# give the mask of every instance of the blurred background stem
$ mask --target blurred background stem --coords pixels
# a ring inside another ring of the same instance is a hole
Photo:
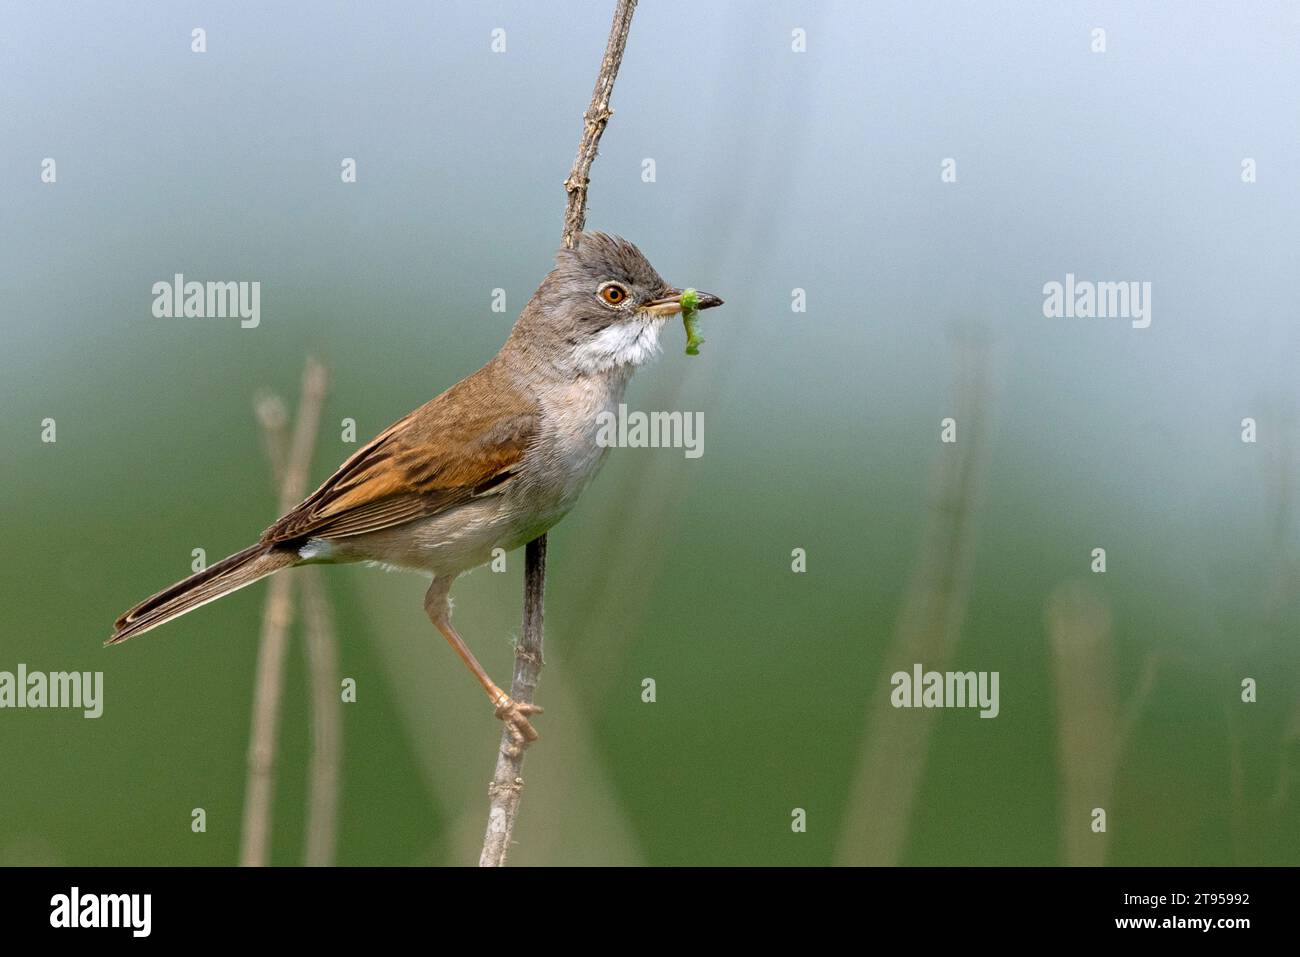
[[[269,862],[272,811],[285,653],[293,617],[293,575],[273,575],[265,602],[259,647],[248,757],[248,770],[240,858],[241,866],[266,866]],[[285,444],[285,404],[274,396],[262,396],[255,409],[263,429],[265,449],[279,493],[279,515],[287,511],[304,497],[328,382],[324,365],[308,357],[303,372],[300,399],[291,439]],[[312,609],[314,620],[307,626],[321,636],[323,615],[318,605]],[[332,853],[332,839],[316,842],[316,855]],[[337,780],[326,770],[319,773],[324,783],[337,790]],[[316,797],[328,805],[326,816],[332,826],[334,798]],[[321,814],[308,814],[319,823]],[[319,781],[317,773],[312,774],[313,785]],[[322,741],[317,729],[318,752]]]

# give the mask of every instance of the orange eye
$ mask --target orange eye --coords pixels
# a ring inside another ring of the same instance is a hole
[[[599,289],[599,295],[606,304],[613,306],[621,305],[628,298],[628,293],[626,289],[617,283],[610,283]]]

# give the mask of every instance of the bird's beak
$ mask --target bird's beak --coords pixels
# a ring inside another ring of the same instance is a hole
[[[681,301],[683,290],[674,288],[669,290],[664,296],[643,304],[642,309],[649,312],[658,317],[669,317],[679,314],[682,308]],[[698,307],[700,310],[722,305],[724,301],[719,296],[696,290]]]

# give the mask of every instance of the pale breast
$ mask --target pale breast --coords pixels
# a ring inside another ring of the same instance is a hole
[[[530,482],[545,510],[560,509],[561,514],[569,509],[597,472],[607,451],[596,441],[604,415],[616,414],[632,370],[632,366],[624,366],[599,375],[582,377],[547,389],[541,395],[545,439],[540,442],[532,460],[527,463]]]

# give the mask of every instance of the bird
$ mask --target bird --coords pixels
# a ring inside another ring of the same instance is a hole
[[[358,563],[418,571],[433,576],[423,602],[426,614],[485,690],[497,717],[506,723],[515,753],[539,737],[529,717],[542,709],[514,699],[491,679],[451,622],[450,588],[459,575],[490,560],[495,549],[513,550],[544,534],[569,512],[601,466],[609,447],[597,439],[600,417],[617,409],[632,373],[657,353],[664,322],[682,311],[683,289],[668,285],[633,242],[600,232],[584,232],[556,254],[554,265],[521,312],[500,350],[481,368],[389,426],[349,458],[312,493],[267,528],[253,544],[156,593],[119,616],[105,645],[118,645],[270,575],[299,565]],[[723,305],[718,295],[696,292],[699,310]]]

